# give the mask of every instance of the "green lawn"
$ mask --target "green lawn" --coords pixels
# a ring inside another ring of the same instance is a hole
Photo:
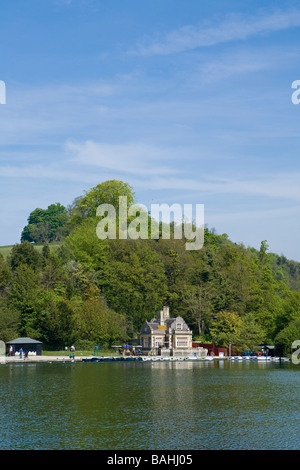
[[[1,246],[0,249],[0,255],[1,253],[4,257],[5,258],[10,254],[11,250],[11,249],[13,245],[8,245],[10,246]]]
[[[46,351],[42,350],[42,355],[45,356],[69,356],[70,354],[70,350],[48,351]],[[118,348],[117,348],[113,350],[99,350],[98,355],[99,356],[120,356]],[[76,350],[75,352],[75,356],[79,357],[80,356],[94,356],[94,350]]]
[[[5,246],[0,246],[0,255],[2,254],[4,257],[5,258],[10,255],[11,250],[13,246],[14,245],[9,245]],[[41,252],[43,247],[43,244],[33,244],[34,248]],[[50,250],[54,249],[59,246],[59,243],[51,243],[50,245],[49,243]]]

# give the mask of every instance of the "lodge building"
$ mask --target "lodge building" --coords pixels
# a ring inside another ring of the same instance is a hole
[[[206,350],[199,348],[196,349],[192,347],[192,332],[182,317],[170,318],[169,307],[164,306],[162,310],[158,312],[157,318],[153,318],[151,321],[145,321],[140,332],[140,340],[143,352],[150,355],[173,356],[181,356],[204,355]]]

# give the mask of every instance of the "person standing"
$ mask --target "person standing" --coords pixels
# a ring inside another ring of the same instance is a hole
[[[70,348],[71,353],[70,356],[71,359],[75,359],[75,347],[73,344]]]

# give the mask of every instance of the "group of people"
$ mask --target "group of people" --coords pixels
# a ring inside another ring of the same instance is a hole
[[[119,350],[120,354],[121,352],[123,356],[133,355],[136,356],[134,355],[139,355],[141,354],[141,350],[139,348],[137,351],[133,345],[131,352],[129,348],[125,349],[124,347],[123,351]]]
[[[24,360],[26,358],[28,353],[26,352],[24,353],[24,351],[22,347],[21,347],[19,351],[17,351],[14,353],[15,355],[19,355],[20,359],[22,359],[23,357],[23,353],[24,355]],[[8,352],[8,356],[11,357],[13,355],[13,346],[11,345]]]

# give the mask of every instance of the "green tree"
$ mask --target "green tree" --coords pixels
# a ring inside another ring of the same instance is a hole
[[[269,258],[267,252],[269,245],[267,244],[267,240],[263,240],[261,243],[259,254],[259,260],[262,265],[266,264],[268,262]]]
[[[20,323],[20,316],[18,312],[9,307],[7,303],[2,299],[0,302],[0,339],[5,342],[13,339],[18,336],[19,329]]]
[[[34,270],[30,265],[25,264],[21,264],[15,268],[12,281],[12,285],[10,293],[9,302],[11,308],[20,313],[20,332],[21,336],[29,336],[36,337],[40,335],[36,328],[37,322],[37,305],[39,289],[39,273]]]
[[[99,344],[105,345],[112,344],[116,341],[123,341],[127,338],[126,329],[126,322],[125,318],[108,308],[104,299],[99,297],[93,297],[93,298],[86,300],[81,307],[77,316],[77,327],[78,337],[82,340],[87,340]]]
[[[152,240],[110,240],[108,259],[105,274],[101,281],[101,291],[105,297],[110,307],[117,312],[126,316],[128,322],[132,324],[135,331],[139,331],[142,324],[146,319],[150,319],[161,306],[165,303],[167,292],[167,284],[163,265],[157,253],[153,248],[156,242]]]
[[[7,293],[9,286],[11,278],[11,273],[9,265],[2,255],[0,253],[0,295],[6,293]]]
[[[90,217],[95,217],[98,206],[102,204],[110,204],[117,210],[119,206],[119,196],[127,196],[127,208],[134,203],[134,195],[133,188],[127,183],[116,180],[110,180],[99,184],[87,191],[85,191],[85,195],[76,199],[70,207],[69,210],[71,217],[71,224],[73,228],[85,218]]]
[[[213,315],[212,302],[212,298],[214,294],[209,285],[201,284],[200,285],[187,287],[183,293],[183,301],[187,309],[190,314],[191,321],[197,325],[197,331],[198,335],[205,334],[212,319]]]
[[[240,328],[237,335],[235,339],[235,344],[239,349],[240,351],[247,350],[254,350],[258,346],[262,345],[266,339],[266,333],[262,326],[259,325],[255,317],[252,313],[247,313],[242,319]]]
[[[68,236],[66,240],[65,245],[70,252],[73,259],[81,263],[86,270],[98,271],[103,269],[107,258],[107,253],[108,247],[107,240],[102,240],[97,237],[96,231],[97,221],[95,218],[82,220],[84,221],[73,229],[73,230]]]
[[[40,243],[47,243],[61,240],[66,235],[67,231],[68,213],[66,208],[59,203],[49,205],[47,209],[37,208],[31,212],[28,218],[28,224],[24,228],[21,235],[21,241],[26,241]]]
[[[210,330],[210,334],[213,342],[218,346],[224,347],[228,347],[230,340],[232,344],[235,344],[238,340],[240,333],[242,322],[241,318],[239,317],[237,313],[233,312],[224,311],[220,311],[215,318],[212,323]]]
[[[15,271],[19,266],[23,265],[30,266],[36,272],[41,264],[41,257],[39,253],[29,241],[25,241],[19,244],[15,244],[12,248],[11,253],[9,258],[10,264],[12,271]]]
[[[68,299],[52,291],[41,292],[37,303],[36,328],[38,330],[40,338],[48,344],[53,344],[63,346],[69,345],[77,339],[76,326],[76,314],[79,303],[77,299]]]
[[[293,352],[292,345],[294,341],[300,340],[300,318],[292,321],[284,328],[279,332],[275,338],[275,347],[277,352],[280,356],[284,356],[289,357]]]

